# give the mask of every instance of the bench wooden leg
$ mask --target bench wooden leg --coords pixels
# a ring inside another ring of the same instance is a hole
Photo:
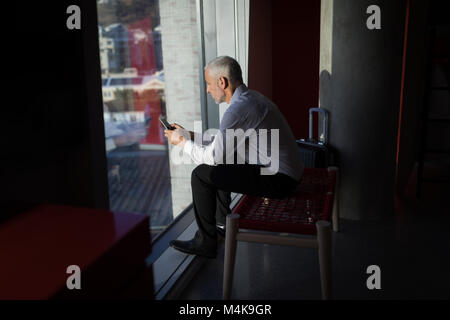
[[[318,247],[319,255],[320,275],[321,279],[322,299],[326,300],[331,298],[332,286],[332,251],[331,230],[331,226],[330,222],[321,220],[316,222],[317,231]]]
[[[236,235],[238,231],[239,215],[237,214],[228,214],[226,220],[226,225],[225,246],[224,267],[223,290],[223,299],[226,300],[230,299],[231,293],[234,270],[236,251],[237,244]]]

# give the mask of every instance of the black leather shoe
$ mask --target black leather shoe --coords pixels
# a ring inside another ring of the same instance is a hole
[[[184,253],[191,254],[208,258],[216,258],[216,246],[207,246],[200,244],[195,240],[197,239],[193,239],[188,241],[173,240],[168,244],[175,249]]]

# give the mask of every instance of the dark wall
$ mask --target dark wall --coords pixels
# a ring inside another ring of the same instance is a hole
[[[408,14],[409,14],[406,41],[406,51],[404,54],[404,69],[403,90],[401,100],[400,128],[398,146],[396,186],[396,191],[401,193],[407,184],[417,158],[418,144],[420,140],[420,123],[425,82],[426,29],[429,12],[429,2],[421,1],[409,1]]]
[[[399,143],[398,147],[397,180],[396,191],[400,194],[404,193],[413,175],[420,147],[420,142],[423,131],[422,125],[424,104],[424,96],[426,84],[428,55],[430,51],[427,47],[429,43],[428,25],[449,26],[450,22],[448,15],[450,11],[450,2],[444,0],[422,1],[415,1],[409,0],[409,19],[406,51],[405,58],[405,70],[404,85],[401,114]],[[432,129],[428,137],[436,143],[445,145],[445,141],[450,141],[450,129],[435,135]],[[450,42],[449,31],[446,37],[438,37],[435,47],[438,52],[450,52]],[[449,95],[441,92],[432,92],[430,98],[433,103],[439,106],[445,106],[448,102]],[[431,78],[433,82],[435,74],[431,72]],[[431,122],[430,126],[431,130],[433,126]]]
[[[320,1],[304,1],[286,0],[282,1],[266,0],[252,0],[250,4],[250,21],[249,40],[250,44],[249,55],[249,87],[258,90],[273,100],[283,113],[292,129],[296,138],[303,138],[308,136],[308,110],[312,107],[318,107],[319,77],[320,31]]]
[[[251,0],[250,4],[249,43],[248,81],[249,88],[259,91],[271,100],[273,99],[272,55],[273,48],[272,45],[272,0]]]
[[[87,9],[88,1],[31,2],[16,4],[14,11],[15,28],[11,38],[10,62],[7,66],[13,85],[9,94],[14,97],[13,102],[7,105],[8,121],[3,122],[2,129],[7,137],[3,148],[2,167],[4,171],[3,186],[5,190],[2,204],[16,202],[48,202],[75,205],[104,207],[107,199],[99,200],[98,183],[99,169],[103,170],[95,163],[102,163],[102,150],[93,149],[94,135],[101,133],[103,126],[102,119],[93,119],[92,106],[89,106],[87,74],[92,72],[100,79],[99,74],[90,68],[84,52],[86,48],[84,34],[96,35],[96,26],[91,19],[97,14]],[[66,26],[66,21],[69,16],[66,12],[67,7],[73,4],[80,5],[82,14],[82,30],[69,30]],[[93,122],[102,127],[95,131],[92,127]],[[91,47],[91,52],[96,53],[95,47]]]

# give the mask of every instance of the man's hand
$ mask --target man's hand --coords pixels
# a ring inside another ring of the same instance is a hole
[[[165,135],[168,139],[169,143],[174,144],[172,145],[177,145],[182,148],[183,148],[185,143],[190,137],[190,133],[182,127],[179,125],[175,123],[170,125],[176,128],[175,130],[164,130]]]
[[[190,131],[186,131],[189,135],[188,139],[193,140],[194,140],[195,134],[194,136],[194,132]],[[180,125],[176,123],[172,124],[170,124],[176,128],[184,129],[185,131],[184,127],[183,127]]]

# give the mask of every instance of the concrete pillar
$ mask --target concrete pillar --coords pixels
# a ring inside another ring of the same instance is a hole
[[[401,79],[405,7],[405,0],[322,0],[320,79],[320,106],[330,111],[330,144],[337,148],[341,175],[339,201],[341,217],[354,220],[374,220],[393,213],[394,185],[397,132]],[[365,23],[371,15],[366,12],[369,5],[377,5],[381,10],[381,29],[370,30]]]
[[[168,121],[178,123],[193,132],[195,120],[201,122],[200,85],[199,74],[200,68],[198,54],[198,33],[196,5],[196,0],[181,1],[159,0],[161,23],[162,49],[166,87],[165,92],[167,116]],[[172,202],[174,218],[186,208],[192,201],[192,196],[190,180],[192,170],[197,166],[192,163],[186,162],[178,163],[173,161],[173,149],[178,148],[169,144],[170,170],[172,194]]]

